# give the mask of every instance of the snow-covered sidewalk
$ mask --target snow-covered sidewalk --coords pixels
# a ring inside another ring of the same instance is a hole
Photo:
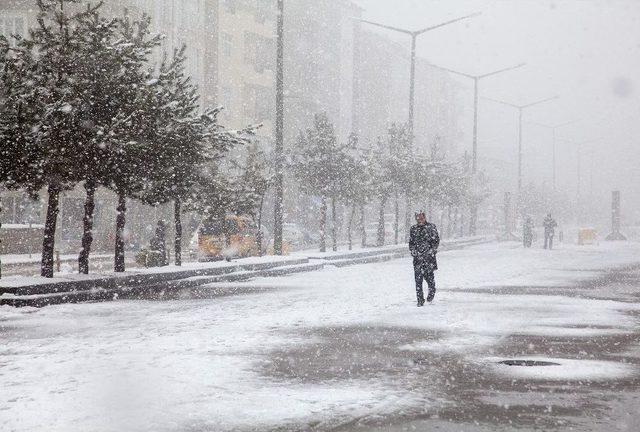
[[[144,295],[153,294],[148,290],[164,292],[196,287],[209,282],[240,280],[261,276],[271,276],[316,270],[323,267],[325,262],[340,266],[372,261],[380,261],[392,259],[409,254],[405,243],[375,248],[361,248],[351,251],[345,250],[324,252],[310,251],[300,251],[288,256],[266,256],[235,259],[230,262],[223,261],[209,262],[188,262],[179,267],[174,265],[150,268],[129,268],[126,272],[98,271],[87,275],[74,273],[58,273],[51,279],[35,276],[11,276],[0,279],[0,304],[39,306],[58,303],[108,299],[122,295]],[[441,249],[458,248],[489,241],[482,237],[469,237],[442,242]]]
[[[0,255],[0,259],[3,265],[35,264],[39,263],[41,259],[41,255],[37,253],[31,254],[6,254]],[[78,257],[76,253],[71,255],[60,255],[61,262],[68,262],[77,261]],[[111,254],[97,254],[92,256],[92,258],[108,258],[114,256]]]
[[[494,360],[489,354],[506,337],[516,334],[555,337],[569,333],[578,338],[628,333],[637,330],[637,324],[626,312],[640,310],[639,303],[579,298],[565,295],[531,295],[524,290],[529,287],[565,286],[591,280],[610,268],[640,263],[640,243],[622,243],[583,247],[563,246],[556,251],[522,250],[516,243],[480,245],[466,249],[442,252],[439,257],[438,294],[434,305],[416,309],[411,263],[408,258],[341,268],[329,266],[320,271],[223,285],[252,293],[206,300],[138,301],[59,305],[41,309],[0,307],[0,423],[6,431],[113,431],[262,430],[278,427],[295,430],[326,429],[353,421],[413,411],[425,413],[453,403],[440,387],[435,368],[419,377],[422,387],[412,388],[416,366],[415,353],[425,356],[445,353],[470,366]],[[632,365],[617,365],[614,369],[591,358],[585,363],[574,359],[569,368],[577,379],[604,379],[627,376],[637,372]],[[499,294],[492,287],[522,287],[523,294]],[[383,357],[388,350],[402,360]],[[499,368],[491,373],[508,373]]]

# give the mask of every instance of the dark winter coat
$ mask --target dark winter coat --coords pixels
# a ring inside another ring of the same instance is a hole
[[[430,271],[437,270],[437,261],[436,256],[440,241],[439,235],[435,225],[427,222],[425,225],[415,225],[411,227],[410,233],[409,248],[414,259],[414,266],[423,266],[424,269]]]
[[[555,233],[555,228],[557,227],[557,223],[552,217],[546,216],[543,222],[545,235],[547,237],[553,237]]]

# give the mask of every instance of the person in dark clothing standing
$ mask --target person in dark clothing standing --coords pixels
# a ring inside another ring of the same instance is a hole
[[[532,244],[533,238],[533,221],[531,217],[527,216],[523,225],[523,244],[525,248],[530,248]]]
[[[551,213],[548,213],[543,222],[544,230],[544,249],[552,249],[553,245],[553,240],[555,233],[555,228],[557,227],[557,223],[552,217]]]
[[[167,266],[169,263],[166,251],[166,222],[163,220],[159,220],[156,229],[154,237],[150,240],[150,246],[151,258],[148,262],[150,267]]]
[[[423,306],[425,302],[423,290],[423,280],[427,281],[429,291],[426,301],[431,302],[435,295],[436,290],[434,272],[437,268],[437,263],[436,256],[440,241],[438,232],[435,225],[426,221],[425,212],[421,211],[415,214],[417,224],[411,227],[410,233],[409,246],[410,251],[413,258],[414,273],[416,286],[417,302],[417,306]]]

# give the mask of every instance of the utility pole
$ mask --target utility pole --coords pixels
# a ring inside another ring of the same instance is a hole
[[[582,211],[581,207],[582,199],[582,164],[581,157],[582,151],[582,146],[589,143],[599,141],[599,139],[591,139],[578,142],[567,140],[563,140],[576,146],[576,164],[577,174],[576,197],[576,219],[579,224],[582,220]]]
[[[2,226],[2,220],[1,216],[3,208],[2,207],[2,197],[0,194],[0,230]],[[0,257],[0,279],[2,276],[2,267],[1,254]],[[0,236],[0,248],[2,245],[2,239]]]
[[[570,121],[554,125],[542,124],[544,123],[531,122],[531,123],[542,127],[547,128],[552,130],[552,135],[553,139],[552,144],[552,188],[555,193],[557,189],[557,180],[556,169],[557,171],[556,156],[557,138],[556,131],[563,127],[577,122],[577,120]]]
[[[283,0],[277,0],[277,50],[276,73],[276,108],[275,141],[275,194],[274,225],[274,254],[279,255],[283,255],[283,202],[284,188],[283,171],[284,149],[284,87],[283,83],[284,75],[284,9]]]
[[[518,129],[518,189],[517,187],[518,195],[518,199],[520,199],[523,178],[522,171],[523,148],[522,145],[522,127],[523,113],[525,109],[541,104],[545,102],[553,100],[558,98],[558,96],[554,96],[552,97],[543,99],[530,103],[522,105],[518,105],[506,102],[499,100],[488,98],[484,98],[494,102],[512,107],[517,109],[519,114]]]
[[[478,126],[478,110],[479,88],[479,82],[481,79],[519,68],[525,65],[525,63],[520,63],[520,64],[479,75],[473,75],[465,73],[433,64],[430,66],[467,78],[472,79],[474,83],[474,117],[473,130],[472,153],[472,168],[473,180],[475,180],[475,175],[477,172],[477,148]],[[474,201],[470,209],[471,215],[470,219],[469,232],[471,235],[475,235],[477,230],[477,206]]]
[[[471,18],[479,15],[482,13],[475,13],[469,15],[450,20],[442,23],[415,31],[386,25],[365,20],[360,21],[371,25],[409,35],[411,38],[411,56],[409,94],[409,107],[408,130],[410,138],[410,146],[413,147],[414,135],[414,118],[415,96],[415,79],[416,57],[416,49],[417,37],[427,32],[462,20]],[[405,228],[406,230],[405,236],[408,236],[410,224],[411,199],[408,193],[407,195]]]
[[[577,162],[577,179],[576,198],[576,202],[578,218],[578,224],[582,221],[581,217],[583,213],[582,202],[582,146],[597,140],[588,140],[584,141],[575,143],[577,150],[577,156],[576,154]]]

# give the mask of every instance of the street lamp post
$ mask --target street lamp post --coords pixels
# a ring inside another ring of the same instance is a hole
[[[479,75],[472,75],[444,67],[433,64],[430,66],[467,78],[472,79],[474,83],[474,116],[473,131],[472,154],[472,173],[475,175],[477,171],[477,148],[478,126],[478,109],[479,87],[479,81],[482,79],[519,68],[525,65],[525,63],[520,63],[520,64]],[[471,235],[475,235],[477,227],[477,205],[472,202],[469,231]]]
[[[477,146],[478,124],[478,107],[479,81],[482,79],[519,68],[524,66],[527,63],[520,63],[520,64],[479,75],[473,75],[465,73],[433,64],[429,64],[433,67],[467,78],[472,79],[474,83],[474,118],[473,135],[472,158],[472,172],[477,173]]]
[[[275,186],[274,231],[274,255],[282,255],[283,251],[283,201],[284,187],[283,182],[284,136],[284,86],[283,80],[284,58],[284,28],[283,24],[284,14],[284,9],[283,0],[278,0],[277,5],[278,9],[277,14],[277,32],[276,75],[276,108],[275,141]]]
[[[581,189],[582,180],[581,151],[583,145],[593,142],[598,141],[598,139],[591,139],[577,142],[566,140],[565,141],[576,146],[577,172],[576,199],[576,206],[577,222],[580,223],[582,214],[581,204],[582,200],[582,187]]]
[[[415,79],[416,57],[416,47],[417,37],[425,33],[453,23],[480,15],[482,13],[476,13],[450,20],[439,24],[414,31],[378,23],[366,20],[359,20],[362,22],[389,30],[405,34],[411,36],[411,55],[409,99],[409,111],[408,126],[410,138],[410,145],[413,145],[415,95]],[[408,235],[410,220],[410,196],[407,197],[406,221],[406,235]]]
[[[577,122],[579,120],[574,120],[554,125],[542,124],[544,123],[531,122],[531,123],[542,127],[547,128],[552,130],[552,135],[553,139],[552,144],[552,188],[555,193],[557,186],[557,179],[556,172],[557,168],[556,159],[556,150],[557,142],[556,131],[563,127]]]
[[[522,127],[523,111],[526,109],[558,98],[558,96],[554,96],[552,97],[543,99],[530,103],[522,105],[518,105],[499,100],[489,98],[485,98],[492,101],[498,103],[512,107],[518,109],[519,118],[518,125],[518,193],[518,197],[520,197],[522,186],[522,159],[523,155],[522,148]]]

